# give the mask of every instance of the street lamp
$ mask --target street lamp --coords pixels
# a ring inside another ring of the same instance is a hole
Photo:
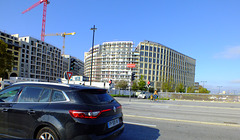
[[[201,81],[203,84],[203,90],[204,88],[204,83],[208,81]]]
[[[91,64],[91,68],[90,81],[90,85],[91,87],[92,77],[92,72],[93,58],[93,52],[94,42],[94,38],[95,30],[97,30],[97,27],[96,29],[94,24],[94,27],[89,30],[93,30],[93,34],[92,47],[92,55]]]
[[[220,88],[223,86],[217,86],[219,89],[219,95],[220,93]]]

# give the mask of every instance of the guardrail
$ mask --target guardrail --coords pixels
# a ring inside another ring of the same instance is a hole
[[[192,93],[177,93],[163,92],[159,92],[161,93],[157,93],[159,94],[159,98],[163,98],[176,99],[187,100],[191,100],[208,101],[215,101],[232,102],[240,102],[240,95],[238,94],[239,95],[227,94],[208,94]]]

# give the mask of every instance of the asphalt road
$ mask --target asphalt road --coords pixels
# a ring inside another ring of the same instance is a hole
[[[157,101],[153,102],[149,100],[145,99],[131,99],[130,103],[128,98],[115,98],[122,104],[124,116],[125,129],[123,133],[116,140],[240,140],[240,103],[224,103],[214,102],[180,101]]]

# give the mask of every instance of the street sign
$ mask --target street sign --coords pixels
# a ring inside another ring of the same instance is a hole
[[[135,68],[135,64],[127,64],[127,67],[130,68]]]
[[[70,80],[73,74],[72,72],[67,72],[67,76],[68,80]]]

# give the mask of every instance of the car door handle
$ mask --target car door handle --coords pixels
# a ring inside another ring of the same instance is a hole
[[[29,110],[26,112],[30,115],[35,114],[35,111],[33,110]]]

